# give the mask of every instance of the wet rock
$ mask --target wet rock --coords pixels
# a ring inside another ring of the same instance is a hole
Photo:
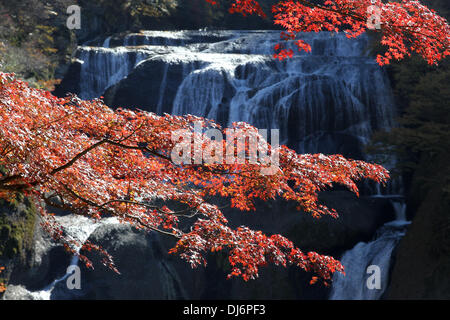
[[[70,298],[95,299],[327,299],[329,289],[321,285],[310,286],[309,281],[312,275],[293,267],[286,268],[271,266],[261,269],[260,276],[257,280],[246,282],[240,279],[227,280],[226,276],[230,270],[225,256],[220,253],[207,255],[208,264],[206,268],[191,269],[187,263],[166,253],[174,244],[174,240],[164,236],[135,230],[128,226],[116,224],[103,226],[96,229],[89,239],[105,248],[115,259],[120,275],[101,265],[99,257],[95,254],[91,256],[95,269],[91,270],[82,266],[82,290],[78,292],[68,292],[63,282],[52,293],[52,299]],[[302,212],[296,211],[293,204],[276,201],[267,203],[259,203],[256,212],[246,213],[230,210],[224,210],[232,226],[245,225],[269,234],[279,233],[288,237],[299,247],[306,252],[312,250],[320,253],[333,255],[337,258],[346,250],[351,248],[359,241],[370,240],[374,233],[383,223],[394,219],[392,207],[387,199],[365,198],[357,198],[348,192],[339,191],[321,194],[321,199],[328,205],[337,209],[340,214],[339,220],[327,217],[317,220]]]
[[[82,61],[78,60],[74,60],[70,65],[61,83],[55,87],[55,89],[52,93],[58,97],[65,97],[68,93],[79,94],[80,92],[80,84],[81,80],[80,77],[81,73]]]

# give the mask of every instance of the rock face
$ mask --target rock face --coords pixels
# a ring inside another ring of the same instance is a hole
[[[114,257],[121,274],[119,275],[104,267],[94,258],[96,269],[92,271],[83,269],[82,284],[86,293],[82,298],[95,299],[182,299],[187,297],[183,289],[183,284],[178,274],[173,268],[167,253],[168,249],[163,243],[158,234],[145,234],[123,225],[111,225],[98,228],[91,236],[91,240],[107,249]]]
[[[176,95],[178,88],[182,82],[184,62],[175,62],[168,65],[161,60],[161,58],[155,57],[147,60],[137,66],[127,77],[127,81],[120,82],[120,84],[110,87],[105,93],[105,104],[110,105],[119,106],[129,108],[140,108],[150,110],[160,108],[160,111],[170,113],[171,106]],[[167,82],[165,88],[161,89],[159,81],[154,79],[163,79]]]
[[[32,265],[31,261],[34,254],[34,240],[33,242],[37,214],[35,206],[28,199],[23,196],[18,194],[15,199],[13,199],[9,202],[5,200],[0,200],[0,266],[4,267],[5,269],[0,276],[1,282],[7,284],[13,280],[20,271],[27,270]]]
[[[35,227],[33,245],[30,251],[31,252],[26,262],[22,267],[16,267],[9,282],[10,286],[21,285],[31,291],[40,290],[65,273],[67,265],[68,265],[71,259],[62,246],[56,245],[42,229],[38,223]],[[7,294],[14,291],[8,286]],[[8,295],[4,298],[9,299]]]
[[[410,196],[410,203],[415,203],[417,207],[415,215],[406,235],[401,241],[398,247],[392,272],[392,279],[389,291],[386,296],[387,299],[450,299],[450,284],[448,277],[450,270],[450,197],[444,186],[449,184],[446,177],[450,176],[448,161],[449,154],[444,152],[440,157],[423,157],[421,165],[415,174],[412,184],[412,190]]]
[[[53,93],[55,96],[64,97],[67,93],[79,94],[81,90],[80,87],[81,80],[80,80],[82,64],[83,62],[79,60],[74,60],[70,65],[61,83],[57,85]]]
[[[107,224],[99,227],[90,235],[89,239],[105,248],[114,258],[121,275],[116,274],[100,264],[98,255],[87,253],[94,263],[95,270],[89,270],[81,265],[81,290],[67,290],[64,282],[59,282],[51,292],[51,299],[238,299],[326,299],[330,290],[320,285],[310,286],[309,281],[311,276],[294,267],[287,268],[269,267],[261,269],[260,278],[254,281],[245,282],[240,279],[225,280],[230,267],[222,254],[207,254],[208,266],[192,270],[189,265],[175,256],[167,255],[168,250],[174,245],[174,240],[154,233],[148,234],[120,224]],[[271,233],[280,233],[289,237],[305,252],[312,250],[337,257],[361,240],[369,241],[377,229],[384,223],[393,219],[393,210],[388,200],[376,198],[357,198],[350,193],[337,191],[322,194],[321,199],[328,205],[335,207],[341,215],[337,220],[327,217],[317,220],[302,212],[297,212],[292,204],[275,202],[258,204],[257,212],[245,213],[229,210],[224,212],[234,226],[245,225]],[[19,296],[24,288],[15,288],[10,296]]]
[[[256,16],[244,16],[236,14],[228,14],[229,2],[223,2],[213,6],[204,0],[156,0],[137,0],[131,1],[127,0],[79,0],[78,3],[82,9],[82,28],[76,32],[79,44],[94,41],[104,35],[130,31],[147,30],[193,30],[205,28],[230,29],[275,29],[271,19],[262,19]],[[265,11],[270,15],[270,7],[274,3],[270,0],[259,0]]]
[[[439,213],[437,202],[443,200],[435,194],[428,196],[426,200],[416,214],[410,227],[406,235],[399,244],[392,273],[392,280],[386,299],[450,299],[450,284],[447,279],[450,272],[449,250],[441,250],[443,244],[438,242],[438,238],[443,234],[448,244],[448,222],[438,227],[433,220],[439,221],[442,217]]]
[[[97,39],[100,35],[123,32],[128,30],[132,30],[160,28],[173,28],[174,17],[178,4],[178,0],[170,0],[148,1],[144,0],[132,1],[124,1],[80,0],[78,3],[82,9],[83,27],[76,32],[79,43]]]

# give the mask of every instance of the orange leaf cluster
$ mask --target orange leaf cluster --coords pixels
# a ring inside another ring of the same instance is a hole
[[[299,32],[311,32],[328,31],[333,32],[344,31],[349,38],[356,37],[370,29],[369,23],[373,18],[374,10],[370,10],[371,6],[376,6],[380,14],[378,18],[380,23],[379,28],[374,30],[381,33],[381,44],[387,47],[384,55],[378,55],[377,62],[381,65],[389,64],[392,59],[400,60],[414,52],[420,55],[430,64],[436,64],[450,54],[450,27],[445,19],[441,17],[434,11],[423,5],[418,0],[407,0],[383,2],[379,0],[327,0],[322,4],[307,0],[283,0],[272,6],[272,11],[274,18],[274,24],[282,26],[293,40]],[[233,0],[231,6],[231,12],[238,12],[244,14],[256,14],[265,17],[257,0]],[[292,49],[286,49],[278,47],[274,57],[281,60],[293,55]],[[299,50],[310,51],[310,46],[301,40],[297,40],[296,44]],[[282,35],[282,40],[288,39]]]
[[[6,292],[6,288],[4,284],[5,283],[0,282],[0,293],[4,292],[5,290]],[[3,272],[5,268],[4,267],[0,267],[0,273],[1,273]]]
[[[0,73],[0,164],[2,168],[0,176],[0,197],[9,198],[17,192],[22,192],[34,200],[42,215],[44,228],[58,241],[75,254],[81,245],[87,251],[96,250],[104,255],[103,263],[116,271],[112,257],[100,247],[89,242],[80,243],[79,239],[71,238],[48,210],[55,207],[97,220],[107,217],[114,217],[139,229],[158,232],[177,239],[177,244],[170,252],[177,253],[194,267],[205,262],[203,256],[206,252],[222,250],[228,254],[232,270],[231,276],[241,276],[246,280],[257,277],[259,267],[269,263],[283,266],[290,264],[315,273],[325,280],[330,280],[332,272],[344,270],[337,260],[314,253],[304,254],[287,239],[279,235],[266,236],[261,232],[244,227],[233,229],[229,227],[224,213],[211,199],[219,197],[229,200],[231,206],[245,211],[254,210],[254,202],[258,199],[265,200],[279,198],[296,202],[299,208],[318,218],[324,215],[338,216],[334,210],[318,204],[318,192],[339,184],[358,194],[355,182],[367,178],[383,184],[388,178],[388,172],[380,166],[347,159],[340,155],[307,154],[300,155],[284,146],[268,149],[279,154],[279,164],[271,175],[263,174],[263,168],[268,164],[245,162],[206,164],[175,164],[170,156],[176,142],[172,140],[172,133],[180,129],[193,131],[199,124],[204,128],[223,129],[211,120],[188,115],[184,116],[161,115],[139,110],[110,109],[100,100],[84,101],[75,96],[57,98],[45,91],[35,89],[7,74]],[[205,152],[216,149],[220,142],[225,149],[225,141],[208,140],[200,131],[192,136]],[[236,123],[233,127],[256,139],[263,139],[256,128],[244,123]],[[90,261],[80,253],[81,260],[91,267]],[[251,151],[247,145],[246,154]]]

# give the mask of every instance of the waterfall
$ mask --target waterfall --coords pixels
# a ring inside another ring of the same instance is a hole
[[[130,71],[145,57],[145,52],[142,50],[129,51],[124,48],[106,48],[82,47],[78,49],[78,59],[82,62],[80,79],[82,79],[80,86],[80,92],[79,96],[84,99],[90,99],[100,97],[108,87],[116,83],[127,76]],[[103,44],[109,46],[109,39]]]
[[[363,242],[358,243],[354,248],[345,252],[340,261],[344,265],[346,274],[345,276],[339,273],[334,273],[332,288],[329,298],[331,300],[377,300],[381,298],[389,284],[389,277],[392,254],[398,243],[405,234],[407,225],[411,223],[406,220],[406,206],[405,202],[398,200],[390,200],[396,215],[396,219],[383,225],[377,232],[373,241],[367,243]],[[380,287],[376,288],[369,287],[367,283],[370,279],[371,273],[369,266],[375,266],[379,268],[379,272]]]
[[[363,55],[368,38],[362,37],[356,40],[349,40],[342,34],[334,35],[327,33],[301,35],[312,45],[312,54],[300,54],[281,63],[270,58],[274,46],[279,40],[278,32],[239,32],[229,39],[203,46],[201,55],[192,50],[189,55],[204,63],[187,73],[177,91],[172,110],[173,114],[191,114],[218,119],[219,110],[226,114],[226,121],[222,124],[230,126],[232,122],[244,121],[261,128],[276,128],[281,130],[282,143],[286,144],[300,152],[349,153],[343,145],[345,141],[353,141],[360,146],[368,142],[374,130],[391,128],[394,109],[386,77],[382,69],[369,57]]]
[[[351,158],[369,159],[363,150],[375,130],[384,129],[389,130],[394,124],[395,108],[388,78],[384,71],[366,51],[370,40],[366,34],[354,39],[348,39],[343,33],[305,33],[298,36],[312,46],[311,53],[302,52],[282,62],[272,59],[273,48],[280,40],[278,31],[143,31],[120,37],[108,37],[95,46],[85,44],[79,47],[76,54],[78,60],[82,61],[80,79],[80,97],[86,99],[105,96],[113,107],[137,107],[161,114],[167,112],[177,115],[190,114],[214,119],[225,126],[230,126],[233,122],[244,121],[262,129],[280,129],[280,142],[301,153],[338,153]],[[344,254],[341,260],[346,268],[347,276],[335,275],[330,299],[377,299],[381,297],[388,283],[389,268],[392,252],[405,231],[404,203],[392,200],[398,216],[395,221],[385,224],[377,233],[373,241],[359,244]],[[380,267],[382,288],[378,290],[370,290],[366,287],[367,269],[372,264]]]
[[[185,32],[181,31],[177,32],[145,31],[141,33],[133,34],[129,34],[120,39],[114,39],[110,36],[105,39],[100,46],[93,46],[89,43],[78,47],[76,54],[77,59],[82,62],[80,78],[81,79],[79,96],[84,99],[98,98],[104,93],[107,88],[125,78],[139,62],[155,53],[155,48],[163,46],[183,46],[192,42],[196,39],[201,40],[203,32],[198,32],[187,36]]]
[[[367,158],[362,149],[375,130],[392,128],[395,110],[388,79],[385,73],[366,52],[368,37],[364,35],[354,39],[347,39],[343,33],[304,33],[299,36],[312,45],[312,53],[302,52],[282,62],[272,59],[273,48],[280,40],[278,31],[143,31],[117,39],[109,37],[96,47],[86,45],[78,47],[77,58],[82,61],[81,74],[81,98],[94,98],[106,94],[113,105],[125,107],[137,95],[138,104],[133,106],[159,113],[168,112],[178,115],[191,114],[215,119],[225,126],[238,121],[244,121],[263,129],[280,129],[282,143],[302,153],[340,153],[353,158]],[[140,80],[130,82],[133,76]],[[130,88],[125,93],[120,88]]]

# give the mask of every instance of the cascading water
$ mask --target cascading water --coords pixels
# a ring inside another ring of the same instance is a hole
[[[119,40],[112,39],[111,37],[106,38],[100,46],[92,46],[91,44],[78,47],[76,54],[77,59],[82,62],[80,78],[81,79],[79,96],[84,99],[98,98],[104,93],[107,88],[125,78],[139,62],[155,54],[155,51],[150,49],[159,46],[182,46],[193,41],[198,38],[200,40],[202,36],[201,32],[189,37],[184,36],[184,32],[171,32],[148,31],[138,34],[129,34]]]
[[[396,220],[387,223],[378,230],[373,241],[367,243],[361,242],[357,244],[354,248],[344,253],[340,261],[344,265],[346,274],[345,276],[339,273],[334,274],[333,279],[333,284],[329,299],[332,300],[376,300],[380,299],[388,286],[391,260],[392,254],[398,243],[405,234],[407,225],[411,222],[406,221],[406,204],[398,200],[391,200],[392,205],[396,214]],[[379,276],[379,287],[371,287],[367,283],[373,271],[367,268],[370,266],[376,266],[380,273],[373,276]]]
[[[159,113],[168,112],[179,115],[191,114],[215,119],[226,127],[237,121],[245,121],[261,129],[280,129],[281,142],[302,153],[339,153],[349,157],[367,159],[362,148],[370,139],[375,130],[392,128],[395,110],[388,79],[384,72],[366,52],[369,40],[367,36],[348,40],[344,34],[322,33],[301,34],[301,38],[312,45],[312,53],[299,53],[292,58],[281,62],[271,58],[274,45],[279,42],[279,32],[275,31],[146,31],[119,38],[109,37],[96,47],[86,45],[78,48],[77,59],[82,61],[80,79],[80,97],[87,99],[105,96],[112,106],[137,107]],[[346,267],[347,277],[336,276],[330,299],[376,299],[381,297],[383,290],[367,291],[365,285],[367,265],[378,265],[382,271],[383,284],[387,281],[391,254],[404,232],[405,220],[399,216],[396,221],[386,224],[379,230],[375,240],[369,243],[360,243],[341,258]],[[133,99],[140,102],[134,106]],[[397,214],[402,211],[396,207]]]
[[[301,38],[312,45],[312,53],[300,53],[293,58],[280,62],[271,57],[274,45],[279,42],[279,32],[273,31],[188,31],[168,32],[150,31],[126,36],[122,40],[108,38],[102,45],[109,48],[99,48],[83,46],[78,49],[77,58],[83,61],[81,75],[81,98],[92,98],[101,96],[108,87],[120,88],[141,65],[150,64],[161,66],[161,72],[151,68],[145,76],[149,82],[137,84],[141,86],[154,86],[157,97],[145,97],[141,100],[150,99],[148,103],[134,106],[159,113],[190,114],[216,119],[224,125],[239,121],[245,121],[260,128],[281,130],[281,142],[303,153],[339,153],[356,158],[365,158],[362,146],[369,141],[374,130],[388,129],[392,126],[395,111],[388,80],[383,69],[378,66],[372,57],[366,55],[368,40],[366,36],[348,40],[344,34],[320,33],[301,34]],[[122,92],[114,94],[105,93],[112,102],[127,94]],[[177,83],[169,82],[168,78],[175,74],[181,80]],[[172,98],[167,94],[170,90],[176,91]],[[128,106],[120,100],[119,106]]]
[[[123,48],[100,48],[85,47],[79,48],[78,55],[78,59],[83,62],[81,68],[80,98],[89,99],[100,96],[109,86],[116,83],[128,75],[135,65],[145,57],[145,52],[138,50],[131,52]],[[108,45],[108,41],[105,41],[105,45]]]

